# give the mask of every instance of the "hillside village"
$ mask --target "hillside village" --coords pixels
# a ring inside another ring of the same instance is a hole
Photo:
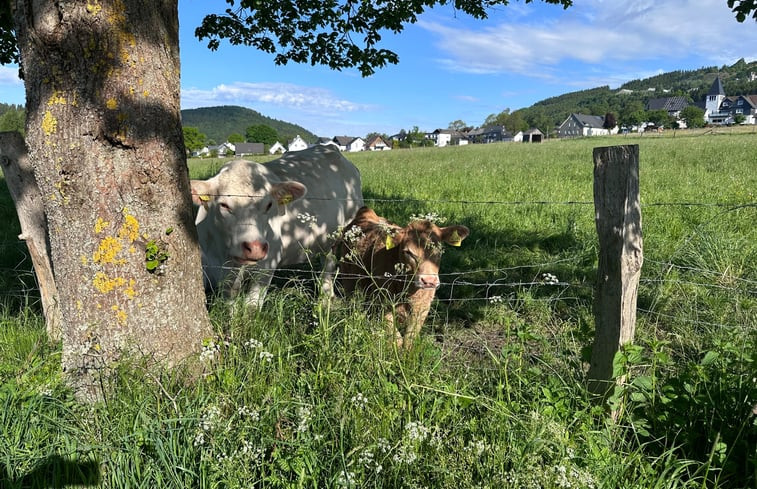
[[[412,145],[442,147],[454,145],[481,144],[509,142],[539,143],[548,138],[569,138],[598,136],[632,132],[663,131],[667,129],[684,129],[690,126],[697,127],[709,125],[757,124],[757,94],[727,95],[720,76],[716,76],[709,90],[700,101],[691,102],[689,97],[677,95],[649,99],[644,108],[647,114],[655,114],[655,120],[640,120],[635,124],[619,125],[611,112],[603,116],[579,113],[573,113],[547,133],[536,127],[521,131],[510,131],[502,124],[486,125],[478,128],[456,129],[441,129],[413,134],[404,131],[390,136],[374,134],[368,137],[348,136],[320,137],[313,143],[309,143],[298,135],[284,144],[278,141],[266,149],[264,143],[224,143],[214,146],[207,146],[193,152],[192,156],[232,156],[242,157],[257,154],[279,154],[289,151],[298,151],[315,144],[330,144],[345,152],[372,151],[383,151]],[[757,73],[751,71],[748,82],[757,81]],[[620,89],[619,94],[631,94],[632,90]]]

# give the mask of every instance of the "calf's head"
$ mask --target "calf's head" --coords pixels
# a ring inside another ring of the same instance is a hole
[[[284,214],[286,205],[304,196],[307,189],[303,184],[293,181],[281,181],[263,165],[238,159],[226,165],[215,176],[207,180],[191,180],[192,201],[200,207],[196,221],[201,246],[205,254],[214,254],[218,261],[239,266],[253,264],[265,258],[269,254],[270,240],[279,238],[281,230],[276,228],[277,216]]]
[[[466,226],[457,225],[445,227],[439,227],[430,221],[422,220],[417,220],[412,222],[407,226],[387,235],[385,246],[388,251],[396,250],[396,273],[411,277],[411,286],[416,289],[436,289],[440,285],[439,272],[443,242],[453,246],[458,246],[469,234],[469,230]]]

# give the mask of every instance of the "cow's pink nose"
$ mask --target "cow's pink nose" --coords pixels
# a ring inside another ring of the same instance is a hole
[[[242,242],[242,250],[243,258],[247,260],[251,260],[256,261],[263,259],[267,255],[268,249],[268,243],[265,241],[255,240],[257,241]]]
[[[423,288],[437,288],[440,284],[438,275],[420,275],[420,282]]]

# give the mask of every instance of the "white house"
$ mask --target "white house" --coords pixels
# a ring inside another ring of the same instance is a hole
[[[365,148],[365,141],[360,137],[341,136],[337,136],[331,139],[339,148],[341,151],[354,152],[363,151]]]
[[[280,142],[276,141],[269,149],[268,153],[272,155],[275,154],[282,154],[286,152],[286,149]]]
[[[299,151],[307,148],[308,144],[298,135],[296,135],[293,140],[289,142],[288,147],[288,151]]]

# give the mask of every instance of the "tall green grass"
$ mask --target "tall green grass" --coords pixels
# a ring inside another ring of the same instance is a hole
[[[473,231],[462,247],[446,250],[442,265],[442,289],[418,344],[411,352],[396,352],[385,339],[380,316],[349,300],[314,302],[308,277],[283,277],[258,312],[218,300],[210,307],[217,334],[205,342],[205,375],[190,379],[180,371],[163,373],[146,370],[137,359],[119,366],[118,384],[100,405],[79,405],[61,379],[59,349],[46,345],[43,322],[31,294],[24,300],[5,298],[0,317],[0,485],[4,488],[87,486],[116,487],[398,487],[585,488],[757,487],[757,363],[755,206],[757,138],[753,133],[689,136],[683,130],[675,135],[552,141],[537,145],[508,144],[347,154],[361,170],[367,202],[381,214],[399,223],[432,211]],[[597,255],[592,198],[593,147],[626,143],[640,144],[645,263],[640,290],[636,343],[617,357],[616,370],[628,379],[611,400],[621,415],[614,424],[588,396],[582,384],[593,334],[592,293]],[[192,177],[203,178],[215,173],[222,161],[190,161]],[[543,279],[545,272],[557,276],[558,285]]]

